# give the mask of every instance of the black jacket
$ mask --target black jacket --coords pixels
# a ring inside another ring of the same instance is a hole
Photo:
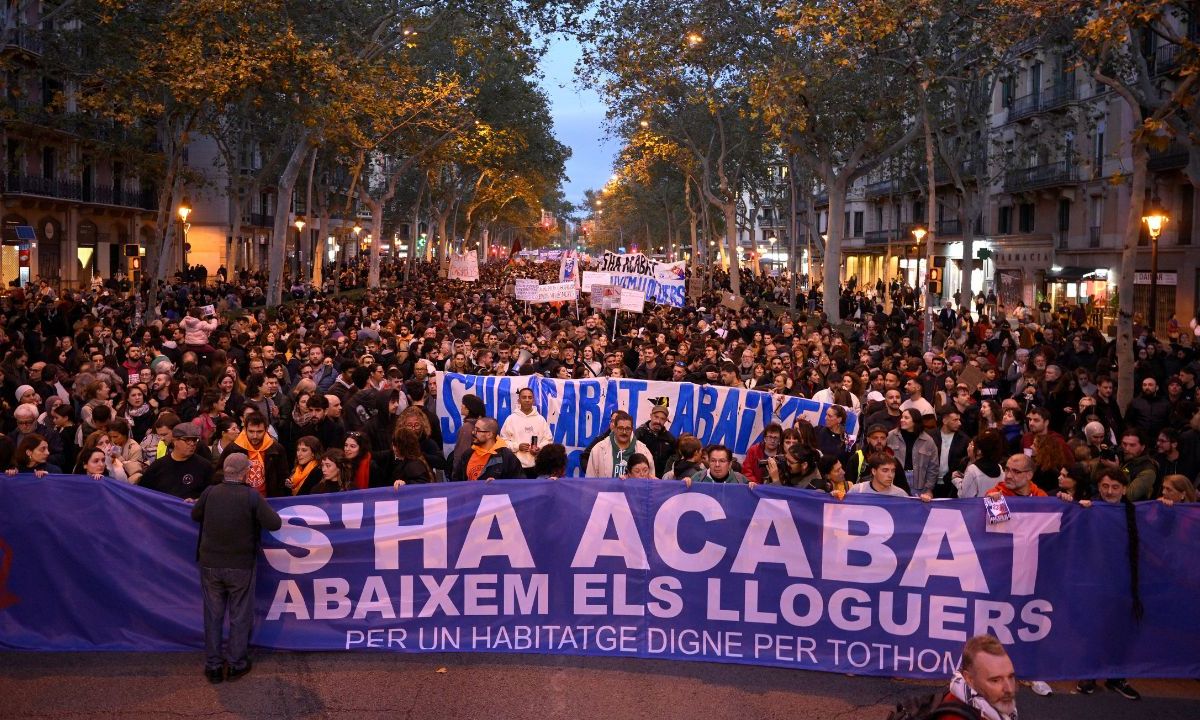
[[[261,530],[278,530],[281,526],[281,518],[257,491],[239,482],[231,481],[208,487],[192,507],[191,518],[201,525],[196,557],[201,566],[212,568],[250,569],[254,567]]]
[[[667,470],[668,461],[675,452],[676,446],[676,439],[665,427],[659,432],[652,431],[647,422],[637,428],[635,435],[636,439],[644,444],[650,450],[656,474],[661,478]]]

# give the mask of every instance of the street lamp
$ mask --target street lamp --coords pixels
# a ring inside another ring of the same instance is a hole
[[[1142,219],[1145,223],[1151,240],[1151,270],[1148,326],[1152,334],[1156,330],[1157,308],[1157,292],[1158,240],[1164,224],[1170,219],[1156,194],[1145,212]]]
[[[187,256],[189,248],[188,239],[188,233],[190,226],[188,219],[192,211],[188,201],[185,197],[181,202],[177,212],[180,218],[183,231],[182,260],[183,267],[186,272],[187,266]]]
[[[359,237],[363,229],[360,225],[356,223],[353,227],[352,231],[355,237],[354,247],[357,253],[359,246]]]
[[[911,228],[911,233],[915,239],[917,244],[913,249],[913,255],[916,260],[918,272],[914,273],[914,284],[918,283],[920,279],[919,271],[920,263],[920,257],[919,248],[922,241],[928,232],[924,227],[918,225]]]

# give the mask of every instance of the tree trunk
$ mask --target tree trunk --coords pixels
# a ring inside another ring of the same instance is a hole
[[[288,161],[280,175],[277,185],[276,206],[272,235],[269,247],[269,272],[266,302],[268,307],[278,306],[282,302],[283,292],[283,273],[287,235],[289,208],[302,163],[309,150],[309,132],[303,132],[297,142]]]
[[[924,144],[927,175],[926,244],[926,265],[923,291],[926,301],[924,325],[923,350],[928,351],[932,349],[935,296],[932,290],[932,283],[936,229],[936,182],[935,151],[929,111],[928,107],[927,82],[922,82],[919,87],[920,107],[924,129]]]
[[[828,190],[829,215],[823,260],[823,296],[824,310],[831,324],[836,324],[841,321],[840,310],[840,279],[842,232],[842,223],[834,220],[843,216],[848,175],[831,172],[827,173],[826,186]]]
[[[1130,146],[1132,171],[1130,193],[1130,205],[1128,210],[1120,268],[1118,272],[1118,287],[1119,303],[1117,323],[1117,359],[1118,367],[1117,400],[1120,407],[1126,410],[1134,395],[1134,366],[1135,356],[1132,329],[1134,282],[1138,244],[1140,236],[1147,177],[1148,152],[1145,140],[1131,133]]]
[[[721,205],[726,225],[726,237],[729,266],[730,292],[736,297],[741,297],[740,280],[740,275],[737,239],[736,213],[737,207],[736,202],[726,202]]]
[[[311,255],[310,260],[314,267],[313,271],[314,275],[318,272],[315,267],[317,261],[315,243],[311,240],[314,234],[313,211],[313,188],[318,149],[314,148],[311,154],[306,187],[306,197],[305,212],[307,216],[308,223],[305,227],[307,234],[302,231],[298,234],[298,255],[302,263],[306,254]],[[297,282],[304,274],[304,269],[301,265],[298,271]]]

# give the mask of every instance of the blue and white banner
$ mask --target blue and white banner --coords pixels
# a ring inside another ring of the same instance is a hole
[[[285,526],[267,537],[258,568],[256,644],[296,650],[511,652],[716,661],[888,676],[945,678],[954,670],[963,641],[974,634],[993,633],[1008,647],[1021,676],[1046,680],[1095,677],[1195,677],[1200,674],[1200,614],[1188,610],[1200,592],[1200,575],[1192,546],[1200,531],[1200,506],[1147,503],[1135,508],[1143,620],[1133,618],[1126,513],[1118,506],[1079,507],[1051,499],[1012,499],[1012,521],[989,526],[981,500],[934,502],[852,495],[840,503],[823,494],[786,488],[607,480],[503,481],[441,484],[272,500]],[[203,647],[200,590],[194,555],[197,531],[184,501],[134,486],[73,476],[0,477],[0,648],[34,650],[183,650]]]
[[[553,429],[553,442],[564,444],[568,452],[567,475],[577,475],[581,470],[580,456],[592,439],[608,429],[609,416],[618,409],[631,413],[636,427],[647,420],[653,407],[665,405],[671,414],[667,429],[677,437],[684,432],[694,434],[705,444],[724,444],[741,458],[751,445],[760,441],[764,427],[774,421],[787,428],[803,417],[816,427],[824,424],[828,403],[787,396],[778,407],[771,393],[737,388],[657,381],[601,378],[582,380],[549,379],[538,376],[496,377],[438,373],[437,413],[446,454],[452,450],[462,426],[461,399],[471,393],[483,400],[488,415],[502,424],[517,406],[516,394],[526,386],[534,390],[535,407]],[[847,407],[847,433],[852,439],[857,433],[857,412]]]
[[[602,282],[598,280],[591,284],[611,284],[644,292],[649,302],[682,308],[686,300],[686,266],[684,262],[662,263],[651,259],[640,253],[622,254],[607,251],[598,261],[597,273],[609,276]],[[585,278],[585,291],[590,291],[590,287]]]

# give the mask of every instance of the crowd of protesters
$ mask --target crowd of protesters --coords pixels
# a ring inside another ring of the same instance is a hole
[[[558,264],[490,263],[476,284],[447,281],[434,263],[383,264],[381,287],[344,293],[366,280],[363,262],[337,268],[321,290],[296,285],[291,302],[269,312],[262,305],[264,277],[247,272],[184,273],[160,287],[158,308],[145,308],[145,292],[118,278],[82,291],[57,291],[45,282],[18,289],[1,298],[0,339],[0,462],[11,473],[76,473],[113,478],[193,500],[218,479],[226,457],[247,456],[246,483],[268,497],[451,480],[563,476],[567,457],[526,392],[502,427],[473,395],[462,399],[464,425],[452,453],[444,454],[433,379],[441,371],[486,375],[533,374],[557,378],[622,377],[740,387],[832,403],[821,423],[770,424],[740,462],[726,446],[706,446],[693,435],[672,436],[669,408],[656,408],[640,427],[621,411],[587,449],[581,467],[587,476],[666,478],[691,482],[772,483],[832,493],[868,493],[929,498],[1056,495],[1066,502],[1194,502],[1200,465],[1199,356],[1187,331],[1159,340],[1140,328],[1137,334],[1136,398],[1124,409],[1115,402],[1115,345],[1080,313],[1008,308],[985,295],[938,311],[930,348],[922,347],[922,318],[901,286],[861,288],[852,279],[842,291],[843,324],[829,324],[814,291],[790,312],[777,304],[791,295],[785,281],[743,271],[743,304],[722,294],[729,280],[717,269],[686,307],[649,306],[638,322],[622,321],[614,338],[608,315],[591,311],[586,293],[579,302],[528,306],[514,299],[510,286],[518,276],[557,282]]]

